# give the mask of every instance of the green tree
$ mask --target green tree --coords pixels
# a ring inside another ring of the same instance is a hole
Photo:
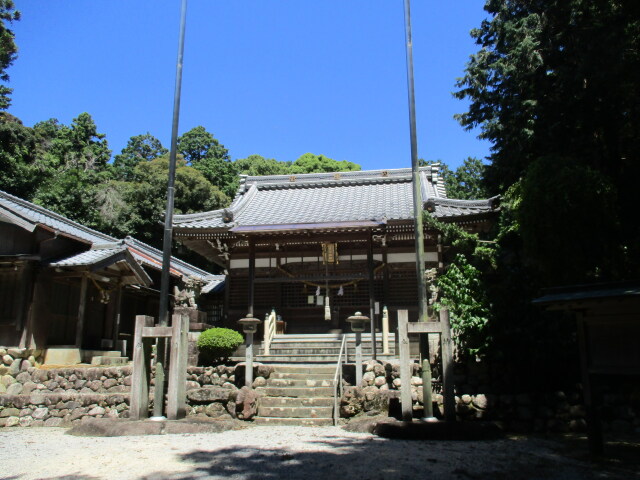
[[[270,158],[265,158],[259,155],[253,155],[247,156],[247,158],[235,160],[234,164],[238,173],[254,176],[273,175],[285,175],[290,172],[291,162],[283,162]]]
[[[292,163],[290,170],[290,173],[299,174],[311,173],[334,172],[357,171],[361,170],[361,166],[345,160],[339,161],[321,155],[317,155],[310,153],[305,153]]]
[[[188,165],[200,171],[210,183],[230,197],[234,196],[238,186],[237,171],[229,156],[228,150],[209,132],[203,126],[198,126],[178,137],[178,150],[184,157]]]
[[[120,154],[114,157],[113,167],[117,178],[128,181],[133,179],[133,172],[136,165],[142,161],[150,161],[163,155],[169,152],[164,148],[159,140],[148,132],[146,134],[133,136],[129,139],[125,148],[123,148]]]
[[[459,199],[482,199],[488,197],[484,179],[486,167],[481,160],[473,157],[468,157],[454,172],[446,168],[444,176],[446,184],[448,197]]]
[[[512,205],[517,210],[506,215],[513,219],[526,219],[527,229],[521,229],[521,223],[507,227],[522,237],[523,261],[531,263],[547,254],[547,261],[537,269],[540,283],[618,279],[634,275],[640,265],[640,224],[626,220],[633,217],[640,197],[636,182],[640,172],[640,117],[640,10],[637,2],[622,0],[542,1],[515,2],[507,0],[488,0],[485,7],[491,17],[471,33],[481,48],[468,63],[464,77],[459,80],[457,96],[471,101],[469,111],[457,117],[465,128],[481,127],[481,136],[494,143],[486,176],[491,194],[511,192],[520,196]],[[603,215],[609,220],[595,222],[589,233],[571,252],[572,266],[568,271],[561,271],[553,265],[564,264],[562,249],[550,251],[532,236],[548,235],[568,242],[576,240],[573,232],[589,230],[589,216],[578,211],[600,203],[607,211],[599,208],[591,213],[595,216]],[[561,202],[571,197],[573,201],[544,210],[533,206],[533,200],[545,197]],[[595,256],[587,244],[606,245],[607,257]],[[592,189],[594,178],[599,178],[603,188]],[[567,215],[582,222],[567,221]]]
[[[39,184],[42,182],[44,173],[36,161],[36,138],[32,129],[24,126],[20,120],[5,112],[0,112],[0,173],[0,189],[24,199],[30,200]]]
[[[104,134],[98,133],[97,127],[89,113],[81,113],[68,127],[53,119],[36,124],[33,129],[36,136],[38,163],[43,170],[43,180],[34,196],[34,202],[39,204],[88,226],[97,228],[100,224],[100,217],[96,200],[97,186],[111,178],[107,162],[111,154]]]
[[[20,19],[20,12],[15,10],[15,6],[12,0],[0,0],[0,81],[5,82],[9,81],[9,76],[6,71],[13,63],[17,56],[17,47],[14,40],[15,37],[13,31],[8,27],[12,22]],[[12,89],[0,84],[0,110],[6,110],[10,105],[10,96]]]
[[[112,185],[115,190],[121,189],[123,198],[129,209],[121,210],[127,217],[117,221],[126,221],[127,233],[156,246],[161,245],[161,236],[157,234],[158,225],[163,221],[166,204],[166,194],[169,166],[168,154],[151,161],[138,163],[134,170],[135,181],[127,182],[124,186]],[[179,155],[177,162],[175,185],[175,207],[176,213],[191,213],[221,208],[229,203],[229,198],[207,180],[201,172],[187,165],[185,160]]]

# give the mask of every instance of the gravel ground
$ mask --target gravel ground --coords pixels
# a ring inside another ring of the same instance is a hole
[[[317,428],[307,427],[251,427],[246,429],[212,434],[194,434],[120,437],[81,437],[66,435],[65,429],[49,428],[17,428],[0,430],[0,480],[17,479],[233,479],[282,479],[329,480],[337,477],[349,479],[492,479],[629,479],[640,478],[639,470],[624,460],[624,456],[597,463],[590,462],[584,453],[585,443],[582,439],[576,444],[557,438],[512,437],[501,440],[470,442],[389,440],[363,433],[350,433],[336,427]],[[638,455],[638,444],[630,444],[627,455]]]

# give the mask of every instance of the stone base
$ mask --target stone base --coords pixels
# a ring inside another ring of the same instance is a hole
[[[75,365],[81,363],[81,352],[79,348],[71,347],[63,347],[57,348],[48,348],[45,353],[44,364],[55,365]]]

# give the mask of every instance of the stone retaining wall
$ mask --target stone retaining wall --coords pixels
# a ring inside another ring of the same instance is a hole
[[[456,382],[456,412],[459,420],[486,420],[495,421],[508,431],[519,432],[557,432],[582,431],[586,429],[585,412],[580,385],[572,391],[562,391],[541,393],[501,394],[482,392],[470,392],[469,382]],[[402,386],[398,364],[371,360],[366,362],[363,384],[358,387],[351,385],[347,387],[341,401],[341,417],[349,418],[358,415],[370,415],[387,412],[392,416],[400,417],[400,390]],[[625,393],[609,393],[604,395],[602,413],[604,430],[628,433],[640,433],[640,385]],[[414,416],[421,417],[423,410],[423,398],[421,368],[419,364],[412,364],[411,386]],[[441,418],[443,414],[443,400],[440,381],[433,381],[433,392],[434,415]],[[346,380],[353,385],[353,371]]]
[[[57,426],[80,422],[83,418],[102,417],[127,418],[129,413],[129,396],[132,366],[94,367],[77,367],[46,369],[33,367],[30,359],[21,357],[4,366],[0,378],[0,426]],[[465,420],[491,420],[502,424],[507,430],[519,432],[568,431],[582,431],[585,427],[584,408],[579,387],[570,392],[519,394],[500,394],[469,390],[469,386],[457,387],[456,410],[459,418]],[[187,368],[187,398],[189,415],[212,417],[231,417],[249,420],[256,414],[257,392],[244,386],[244,364],[235,366],[191,367]],[[366,365],[362,387],[352,387],[354,370],[346,370],[345,393],[341,401],[341,416],[345,418],[378,413],[399,416],[401,383],[398,364],[369,361]],[[640,432],[640,386],[628,394],[605,394],[603,416],[605,430],[620,432]],[[412,368],[411,387],[415,416],[422,416],[422,383],[419,364],[413,364]],[[253,387],[265,386],[273,368],[266,365],[255,365]],[[439,382],[434,381],[434,412],[436,416],[442,416],[442,399]]]
[[[129,396],[132,366],[102,367],[77,367],[46,369],[32,367],[28,360],[20,363],[19,369],[8,370],[0,376],[0,426],[57,426],[78,423],[84,418],[100,417],[127,418],[129,414]],[[188,367],[187,372],[187,398],[189,415],[213,417],[225,416],[249,420],[255,415],[257,396],[253,390],[244,386],[244,365],[232,366],[221,365],[216,367]],[[258,365],[254,369],[254,385],[265,383],[272,370],[269,366]],[[153,378],[150,397],[153,398]]]

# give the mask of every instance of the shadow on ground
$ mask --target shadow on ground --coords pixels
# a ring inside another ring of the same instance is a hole
[[[182,455],[180,460],[192,466],[187,472],[166,474],[158,472],[141,478],[148,480],[170,479],[175,480],[198,479],[302,479],[307,480],[340,478],[395,480],[426,478],[455,479],[527,480],[532,479],[625,479],[640,478],[639,470],[622,463],[595,462],[566,454],[572,448],[561,439],[546,439],[522,437],[476,442],[396,440],[373,437],[367,438],[347,438],[336,436],[308,442],[303,449],[293,450],[286,445],[276,448],[245,447],[216,449],[214,444],[210,450],[199,450]]]

